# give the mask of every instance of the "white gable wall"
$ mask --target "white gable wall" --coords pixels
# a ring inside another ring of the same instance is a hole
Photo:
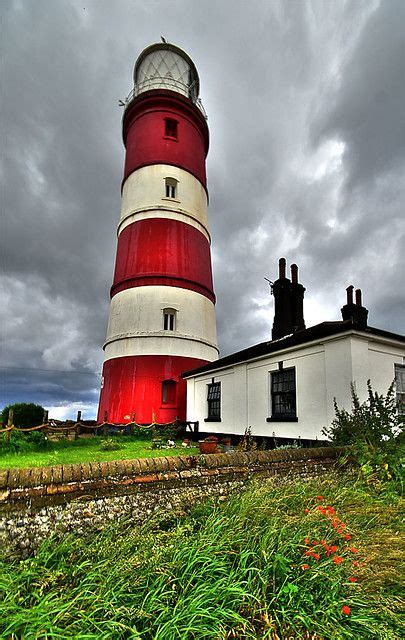
[[[351,405],[350,384],[353,380],[361,401],[367,397],[366,381],[370,378],[374,390],[385,394],[394,377],[394,363],[402,364],[405,359],[405,347],[398,342],[353,333],[321,340],[315,343],[292,348],[255,360],[229,366],[221,370],[195,376],[187,380],[187,419],[200,422],[200,432],[242,434],[247,426],[251,426],[253,435],[284,438],[323,439],[322,428],[331,423],[335,415],[333,401],[335,396],[339,406],[349,409]],[[298,422],[267,422],[271,414],[270,372],[279,370],[279,362],[283,362],[283,369],[294,367],[296,372],[296,397]],[[221,383],[221,422],[204,422],[207,415],[207,386],[213,380]]]

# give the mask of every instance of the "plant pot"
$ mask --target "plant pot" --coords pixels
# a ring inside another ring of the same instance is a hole
[[[199,445],[200,453],[203,454],[211,454],[216,452],[217,447],[217,443],[214,441],[199,441]]]

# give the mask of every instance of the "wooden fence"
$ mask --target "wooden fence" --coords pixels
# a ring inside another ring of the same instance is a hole
[[[146,430],[172,427],[187,432],[194,433],[198,433],[199,427],[199,422],[181,421],[177,419],[169,423],[159,423],[154,420],[149,424],[140,424],[135,421],[135,413],[131,422],[125,423],[115,423],[109,422],[107,413],[105,414],[103,423],[97,424],[88,424],[90,421],[81,421],[81,410],[77,414],[76,422],[68,421],[57,424],[56,421],[49,420],[48,415],[48,411],[44,411],[43,424],[32,427],[15,427],[14,422],[13,408],[9,410],[7,426],[0,429],[0,434],[6,434],[7,441],[10,442],[13,432],[17,432],[26,433],[36,431],[41,431],[46,434],[61,434],[68,438],[72,432],[76,441],[79,438],[80,434],[86,432],[92,432],[92,435],[119,433],[133,434],[142,430]]]

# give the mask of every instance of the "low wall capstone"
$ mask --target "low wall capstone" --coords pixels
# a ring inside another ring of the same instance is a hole
[[[69,532],[83,533],[90,528],[103,529],[109,522],[128,517],[135,525],[141,524],[157,512],[187,512],[194,504],[207,498],[217,496],[221,499],[236,491],[241,491],[252,479],[263,480],[275,476],[317,476],[332,468],[345,449],[323,447],[314,449],[295,449],[226,453],[195,456],[175,456],[21,469],[0,470],[0,546],[7,555],[27,557],[32,554],[43,540],[53,533],[60,537]]]

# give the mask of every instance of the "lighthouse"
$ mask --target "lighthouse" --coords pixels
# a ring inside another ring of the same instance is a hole
[[[214,295],[207,210],[208,198],[205,163],[209,142],[209,134],[206,116],[199,98],[199,78],[195,65],[187,54],[176,46],[163,42],[148,46],[137,59],[134,70],[134,87],[125,104],[122,126],[123,141],[126,150],[122,192],[121,212],[117,232],[118,239],[107,334],[104,346],[105,358],[103,368],[98,420],[102,421],[107,414],[109,422],[127,422],[133,419],[142,424],[170,422],[176,418],[185,420],[186,404],[186,384],[181,377],[182,372],[201,366],[218,358]]]

